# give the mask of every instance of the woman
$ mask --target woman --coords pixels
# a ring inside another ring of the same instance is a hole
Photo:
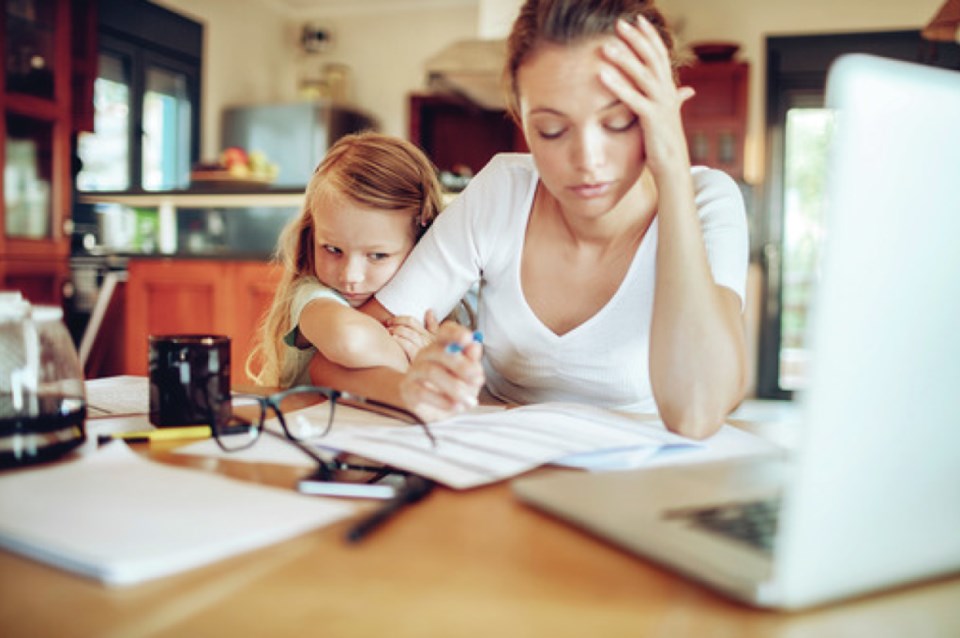
[[[742,316],[748,245],[742,199],[733,180],[716,170],[690,167],[679,107],[693,90],[676,87],[671,36],[653,3],[635,0],[528,0],[522,7],[508,41],[507,80],[512,114],[521,126],[531,153],[496,156],[432,227],[391,283],[365,309],[383,321],[394,315],[422,316],[427,309],[442,317],[473,283],[480,281],[479,326],[486,338],[481,347],[465,328],[445,323],[434,342],[418,352],[405,375],[382,370],[351,374],[319,360],[311,370],[315,381],[378,392],[381,397],[399,401],[428,420],[443,418],[475,404],[483,383],[497,399],[520,403],[554,400],[582,401],[625,410],[658,412],[669,429],[696,439],[713,434],[741,398],[746,384]],[[449,352],[454,342],[463,354]]]

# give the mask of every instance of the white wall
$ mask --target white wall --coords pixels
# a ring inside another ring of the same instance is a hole
[[[286,37],[287,19],[259,0],[151,0],[155,3],[204,24],[204,65],[202,82],[201,147],[201,160],[214,160],[221,150],[220,137],[221,114],[224,106],[257,102],[292,100],[295,94],[294,70],[291,61],[291,44]]]
[[[843,32],[921,29],[933,16],[944,0],[806,0],[799,2],[791,0],[660,0],[660,6],[672,21],[679,25],[681,39],[686,42],[709,40],[730,40],[742,44],[739,58],[751,63],[749,118],[745,173],[747,181],[757,183],[762,180],[764,158],[763,154],[765,93],[765,38],[770,35],[786,35]]]
[[[391,2],[332,2],[336,10],[283,13],[273,0],[153,0],[205,23],[204,99],[202,154],[211,158],[219,152],[220,114],[224,105],[296,99],[299,80],[305,75],[315,75],[325,62],[341,62],[351,67],[354,102],[378,118],[384,131],[405,137],[407,130],[407,99],[410,92],[424,88],[424,61],[448,43],[465,38],[501,35],[522,0],[395,0]],[[660,0],[661,8],[678,27],[680,41],[731,40],[741,43],[740,58],[751,62],[750,115],[746,164],[747,181],[760,182],[763,168],[764,37],[776,35],[921,28],[934,14],[943,0],[689,0]],[[330,51],[309,57],[300,51],[299,29],[307,20],[328,27],[335,39]]]
[[[424,61],[442,47],[458,39],[477,37],[477,2],[454,0],[448,3],[428,2],[402,2],[345,5],[338,4],[335,12],[293,15],[280,9],[281,3],[267,0],[151,0],[156,3],[205,24],[201,158],[214,159],[221,149],[220,121],[225,106],[299,99],[299,83],[304,76],[317,76],[324,63],[335,62],[350,66],[353,102],[379,119],[383,131],[400,136],[407,136],[407,98],[410,92],[424,87]],[[302,24],[309,21],[329,29],[334,38],[331,48],[322,54],[306,55],[298,43]]]
[[[297,76],[316,75],[324,64],[330,62],[344,63],[350,68],[353,102],[376,117],[384,132],[406,138],[408,127],[408,95],[425,87],[424,61],[443,47],[457,40],[476,37],[477,9],[475,5],[459,5],[442,8],[413,8],[374,13],[362,12],[313,17],[310,21],[329,29],[333,37],[331,49],[321,54],[296,56]]]

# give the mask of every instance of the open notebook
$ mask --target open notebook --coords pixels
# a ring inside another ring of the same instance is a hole
[[[862,55],[840,58],[828,75],[827,100],[838,111],[828,185],[826,249],[809,334],[814,361],[810,386],[800,401],[801,443],[795,459],[789,464],[756,461],[600,475],[571,475],[516,480],[515,493],[523,500],[740,599],[762,606],[798,608],[960,570],[960,326],[960,73]]]

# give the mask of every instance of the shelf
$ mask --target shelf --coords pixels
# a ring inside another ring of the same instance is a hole
[[[303,206],[305,195],[304,191],[227,192],[219,191],[210,192],[180,191],[175,192],[137,193],[87,193],[78,196],[78,202],[86,204],[115,204],[133,207],[157,208],[158,212],[158,247],[161,254],[168,255],[177,253],[177,210],[185,208],[227,208],[270,207],[299,208]]]
[[[302,191],[250,192],[165,192],[131,194],[123,193],[88,193],[79,195],[78,202],[86,204],[119,204],[133,207],[170,208],[230,208],[253,207],[302,207],[306,193]]]

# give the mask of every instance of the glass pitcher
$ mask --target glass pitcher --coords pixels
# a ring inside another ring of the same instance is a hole
[[[0,468],[23,465],[55,459],[82,444],[86,439],[85,425],[86,403],[82,371],[75,347],[63,322],[62,309],[49,306],[32,306],[17,293],[0,293]]]

